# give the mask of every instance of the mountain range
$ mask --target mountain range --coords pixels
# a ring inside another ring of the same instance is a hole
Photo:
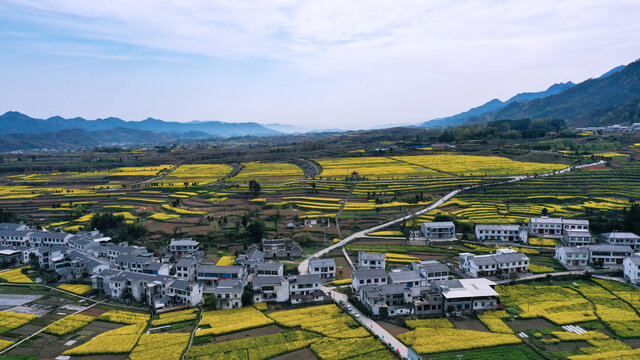
[[[205,137],[226,137],[250,135],[261,136],[267,136],[280,134],[278,130],[271,129],[254,122],[240,123],[230,123],[215,121],[170,122],[152,118],[148,118],[142,121],[127,121],[114,117],[92,120],[88,120],[80,117],[68,119],[58,116],[51,117],[47,119],[36,119],[15,111],[10,111],[0,116],[0,135],[13,134],[30,134],[54,132],[71,129],[79,129],[89,131],[107,130],[117,128],[150,131],[156,133],[182,134],[190,132],[199,132]]]
[[[453,126],[478,122],[500,120],[513,120],[523,118],[544,118],[548,117],[566,119],[571,126],[608,123],[617,123],[623,121],[612,116],[611,111],[624,111],[619,107],[640,98],[640,60],[626,66],[621,64],[595,79],[590,79],[578,84],[570,82],[554,84],[546,90],[541,92],[521,93],[503,102],[498,99],[494,99],[482,105],[461,113],[448,117],[436,119],[419,124],[423,127],[445,126]],[[624,107],[627,111],[631,111],[634,107]],[[633,114],[627,114],[627,118],[633,118]]]

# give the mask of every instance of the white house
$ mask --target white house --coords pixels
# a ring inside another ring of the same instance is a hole
[[[289,281],[287,278],[280,276],[264,276],[258,275],[252,278],[253,300],[255,302],[285,302],[289,301]]]
[[[630,232],[610,232],[608,233],[601,234],[603,241],[613,245],[626,245],[630,247],[635,250],[640,249],[640,236]]]
[[[385,269],[385,253],[371,253],[360,250],[357,256],[357,269]]]
[[[588,245],[593,243],[592,237],[589,231],[580,229],[581,230],[573,230],[563,229],[563,241],[566,245],[571,246],[581,246]]]
[[[562,238],[562,231],[563,227],[561,218],[538,217],[540,218],[530,218],[528,226],[529,233],[533,235],[538,236],[553,238]]]
[[[637,284],[640,283],[640,256],[632,256],[624,259],[623,263],[624,269],[624,278],[633,284]]]
[[[426,222],[422,223],[421,228],[422,235],[428,240],[439,240],[443,241],[450,240],[455,240],[455,227],[454,223],[450,221],[444,222]]]
[[[289,298],[292,304],[297,304],[310,303],[324,301],[326,296],[324,292],[321,290],[322,284],[320,276],[316,274],[311,274],[307,275],[297,275],[289,278]]]
[[[43,231],[41,230],[31,231],[30,238],[31,242],[31,246],[44,247],[63,246],[68,245],[68,240],[74,236],[68,233],[63,232]]]
[[[184,279],[191,281],[196,281],[196,271],[198,264],[198,262],[192,259],[185,258],[181,258],[175,265],[175,276]]]
[[[335,279],[336,270],[336,266],[335,262],[333,258],[327,259],[310,259],[308,263],[308,270],[310,274],[316,274],[320,275],[321,279],[326,280]]]
[[[358,293],[359,287],[366,285],[384,285],[388,283],[388,275],[386,271],[382,269],[367,269],[363,270],[353,270],[351,274],[352,282],[351,286],[354,293]]]
[[[505,275],[514,272],[523,272],[527,271],[529,264],[529,259],[525,254],[519,253],[511,249],[497,249],[496,254],[482,255],[475,255],[471,253],[459,253],[459,259],[460,269],[475,277],[487,275]]]
[[[195,255],[194,254],[199,251],[199,242],[195,241],[190,238],[178,239],[180,240],[172,239],[169,245],[169,252],[173,255],[178,257]]]
[[[244,281],[239,279],[224,279],[218,281],[217,285],[213,287],[211,292],[215,296],[217,303],[218,309],[229,309],[242,307],[242,297],[244,290]]]
[[[557,246],[555,250],[555,259],[564,266],[568,268],[571,267],[584,267],[588,266],[589,258],[589,250],[585,247],[577,247],[561,246]]]
[[[284,268],[282,264],[275,262],[267,262],[265,263],[260,263],[256,265],[255,269],[255,273],[258,277],[263,275],[268,276],[272,275],[275,276],[284,276]]]
[[[413,270],[419,272],[421,276],[425,281],[427,285],[428,284],[433,281],[443,281],[449,279],[449,267],[445,264],[439,262],[435,260],[427,260],[423,261],[410,263]]]
[[[589,259],[592,264],[598,263],[605,267],[614,267],[617,265],[622,265],[624,259],[633,255],[633,251],[630,246],[620,245],[598,244],[600,245],[589,245],[585,247],[589,250]]]
[[[389,284],[400,285],[406,288],[418,287],[426,285],[426,280],[424,280],[419,271],[415,271],[408,268],[401,269],[395,268],[388,271]]]
[[[528,239],[527,229],[519,225],[502,225],[480,224],[475,226],[475,232],[476,240],[482,242],[490,241],[513,242],[519,242],[526,243]]]
[[[570,230],[580,230],[589,231],[589,222],[588,220],[576,219],[562,219],[563,229]]]
[[[441,281],[432,282],[430,286],[444,297],[443,305],[445,310],[450,309],[457,311],[491,310],[496,309],[498,301],[498,294],[494,289],[496,283],[490,280],[482,278],[476,279],[465,279]]]
[[[552,238],[563,238],[563,230],[574,231],[589,231],[589,224],[588,220],[555,218],[543,217],[537,218],[530,218],[528,226],[530,234],[537,236]]]
[[[195,306],[201,304],[203,300],[203,285],[196,282],[179,279],[176,279],[169,284],[167,293],[167,297],[170,299],[169,304],[177,306],[182,305]]]
[[[200,264],[197,268],[196,275],[197,281],[205,285],[205,292],[208,292],[208,287],[216,285],[220,280],[231,279],[229,280],[244,279],[246,276],[246,271],[244,267],[235,265],[231,266],[220,266],[209,264]]]

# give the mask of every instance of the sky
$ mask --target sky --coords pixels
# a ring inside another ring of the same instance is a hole
[[[557,82],[580,82],[640,58],[640,2],[608,0],[465,1],[417,0],[338,0],[334,1],[296,0],[119,0],[97,1],[75,0],[0,0],[0,112],[15,110],[40,119],[52,116],[96,118],[116,116],[129,121],[152,117],[170,121],[208,120],[289,124],[311,129],[364,129],[383,125],[417,123],[461,112],[495,98],[503,100],[523,91],[540,91]]]

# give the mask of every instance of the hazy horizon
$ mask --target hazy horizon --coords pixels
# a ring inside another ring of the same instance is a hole
[[[515,1],[467,2],[322,1],[304,2],[291,0],[220,3],[205,1],[112,1],[105,3],[54,0],[28,1],[9,0],[0,3],[0,62],[4,87],[0,93],[0,112],[15,110],[39,119],[53,116],[93,118],[116,117],[129,121],[139,121],[150,117],[168,121],[205,121],[275,123],[314,129],[359,129],[391,124],[415,124],[465,111],[495,98],[504,100],[518,93],[541,91],[555,83],[571,81],[578,83],[639,58],[640,3],[633,1],[540,1],[533,5]]]

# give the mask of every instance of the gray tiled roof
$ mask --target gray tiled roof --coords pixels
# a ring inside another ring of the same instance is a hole
[[[386,278],[388,275],[386,271],[382,269],[364,269],[362,270],[353,270],[352,272],[352,276],[358,278],[358,279],[375,278]]]

